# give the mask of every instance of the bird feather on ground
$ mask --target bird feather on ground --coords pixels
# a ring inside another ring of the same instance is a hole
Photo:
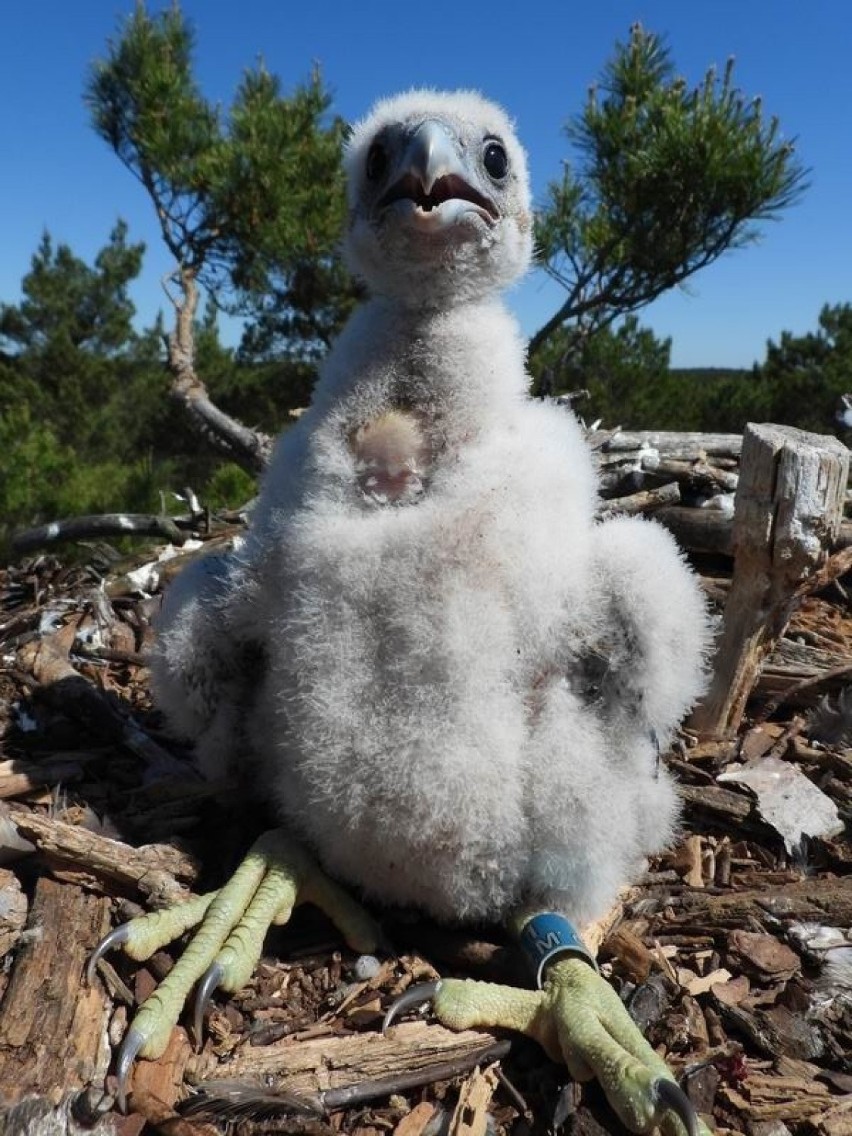
[[[153,673],[155,693],[173,729],[193,740],[200,766],[211,778],[235,772],[259,799],[272,800],[284,832],[256,850],[249,896],[269,864],[289,882],[245,915],[258,940],[254,953],[216,967],[219,946],[246,902],[188,963],[161,1028],[141,1011],[123,1055],[123,1073],[136,1052],[153,1056],[202,970],[214,963],[205,991],[218,981],[232,989],[249,974],[270,920],[283,921],[301,887],[338,918],[340,893],[289,840],[298,840],[329,876],[382,903],[415,906],[443,921],[502,921],[520,932],[533,916],[554,911],[576,925],[601,914],[643,860],[669,843],[678,821],[675,790],[657,754],[701,689],[709,631],[700,590],[668,534],[639,518],[595,521],[596,487],[591,457],[570,411],[529,398],[524,342],[498,294],[530,266],[533,221],[525,156],[503,111],[474,93],[414,91],[379,103],[353,130],[344,156],[349,188],[347,263],[370,291],[323,365],[311,408],[280,439],[244,544],[186,569],[166,594]],[[544,989],[537,994],[451,982],[440,985],[434,1008],[447,1023],[515,1024],[528,1030],[580,1077],[598,1076],[624,1122],[642,1132],[661,1120],[669,1132],[683,1130],[668,1111],[670,1074],[631,1025],[617,998],[571,945],[544,972]],[[160,922],[151,934],[132,923],[118,937],[138,958],[178,932]],[[374,946],[375,928],[348,912],[341,919],[355,946]]]

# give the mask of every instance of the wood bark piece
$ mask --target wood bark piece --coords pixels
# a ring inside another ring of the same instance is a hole
[[[25,809],[10,809],[8,817],[23,838],[30,841],[50,860],[60,866],[77,868],[86,876],[105,880],[125,891],[141,892],[152,906],[162,906],[186,899],[189,894],[188,885],[197,879],[198,865],[191,857],[170,845],[151,845],[135,848],[123,843]]]
[[[146,1101],[158,1101],[166,1113],[173,1109],[179,1097],[183,1095],[182,1091],[184,1071],[193,1051],[186,1032],[180,1026],[172,1030],[166,1050],[156,1061],[140,1060],[135,1063],[132,1072],[130,1105],[132,1110],[142,1112],[149,1121],[153,1119],[145,1105]]]
[[[848,450],[837,439],[810,434],[790,427],[749,424],[744,435],[733,530],[735,568],[709,692],[691,716],[690,727],[704,735],[730,737],[735,733],[762,662],[786,627],[795,591],[819,566],[840,528],[849,464]]]
[[[8,869],[0,867],[0,961],[17,942],[26,922],[28,906],[27,899],[16,876]]]
[[[816,1116],[809,1117],[810,1124],[815,1132],[822,1136],[852,1136],[852,1098],[846,1096],[839,1103]]]
[[[828,926],[847,927],[852,923],[852,877],[817,877],[787,884],[773,889],[746,890],[714,895],[700,890],[691,891],[682,897],[678,908],[666,927],[666,934],[684,933],[686,926],[695,931],[715,933],[747,927],[780,925],[785,927],[798,922],[817,922]]]
[[[333,1100],[333,1107],[341,1107],[347,1090],[358,1091],[362,1085],[374,1086],[375,1091],[357,1093],[360,1100],[380,1092],[403,1091],[399,1086],[423,1084],[450,1076],[492,1060],[508,1049],[508,1042],[497,1042],[493,1034],[483,1031],[450,1031],[435,1023],[412,1022],[395,1025],[386,1036],[378,1032],[297,1040],[290,1039],[265,1047],[243,1047],[227,1065],[228,1081],[247,1081],[262,1084],[267,1091],[278,1089],[308,1099]],[[212,1079],[204,1079],[203,1072],[200,1087],[215,1096],[215,1072]]]
[[[222,1131],[219,1127],[196,1118],[188,1119],[181,1116],[169,1105],[165,1103],[153,1093],[147,1091],[134,1093],[131,1103],[134,1112],[143,1118],[146,1123],[145,1132],[155,1132],[163,1136],[221,1136]]]
[[[802,1078],[790,1078],[756,1072],[750,1072],[741,1092],[723,1084],[720,1089],[721,1095],[738,1109],[743,1116],[758,1122],[800,1122],[823,1112],[832,1101],[839,1102],[843,1099],[832,1095],[825,1085]]]
[[[32,931],[16,955],[11,979],[0,1009],[0,1084],[10,1104],[30,1095],[47,1098],[57,1105],[65,1092],[81,1089],[94,1081],[102,1083],[111,1057],[106,1035],[109,1007],[99,987],[87,988],[82,975],[87,956],[109,928],[109,900],[87,894],[80,888],[42,878],[38,882],[27,928]]]
[[[463,1085],[459,1093],[458,1101],[450,1125],[449,1136],[486,1136],[488,1115],[488,1108],[498,1083],[495,1067],[493,1066],[481,1071],[477,1066]]]
[[[422,1101],[400,1120],[395,1129],[393,1136],[421,1136],[438,1112],[438,1106],[430,1102]]]
[[[700,787],[683,784],[678,784],[677,793],[689,808],[735,830],[748,818],[752,811],[752,801],[743,794],[711,785],[704,785]]]

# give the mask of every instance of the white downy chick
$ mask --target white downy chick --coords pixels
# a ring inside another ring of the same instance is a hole
[[[443,920],[501,920],[519,908],[553,907],[580,923],[599,914],[647,855],[667,845],[677,821],[676,793],[656,753],[701,690],[709,630],[700,590],[667,532],[641,519],[595,520],[596,492],[591,458],[575,420],[563,409],[529,399],[524,344],[498,293],[529,268],[533,220],[525,157],[505,113],[474,93],[419,90],[382,102],[353,130],[346,153],[350,215],[345,245],[348,263],[371,290],[324,363],[311,409],[281,437],[243,549],[187,569],[166,597],[154,670],[155,693],[174,727],[195,740],[200,764],[212,777],[240,762],[243,780],[316,855],[330,873],[384,903],[416,906]]]

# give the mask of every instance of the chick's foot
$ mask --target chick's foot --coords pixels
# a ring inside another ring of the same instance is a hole
[[[141,916],[112,931],[97,947],[88,962],[88,976],[91,981],[98,959],[113,946],[120,946],[134,959],[143,960],[194,926],[198,928],[175,966],[139,1009],[121,1045],[116,1065],[122,1105],[130,1069],[137,1056],[154,1059],[164,1052],[172,1030],[192,990],[197,983],[194,1020],[197,1039],[201,1034],[203,1012],[215,988],[235,992],[247,983],[261,955],[265,935],[272,924],[286,924],[296,903],[311,902],[324,911],[339,929],[350,946],[361,953],[375,950],[381,942],[381,931],[369,915],[319,869],[305,851],[278,829],[267,832],[256,841],[234,874],[222,889],[170,908]]]
[[[534,991],[469,980],[444,979],[430,990],[435,1014],[442,1024],[455,1030],[482,1027],[508,1028],[522,1032],[538,1041],[552,1060],[564,1062],[573,1078],[582,1082],[596,1078],[623,1124],[635,1133],[648,1133],[657,1125],[665,1136],[710,1136],[667,1066],[634,1025],[615,990],[583,959],[574,957],[555,960],[547,969],[542,990]]]

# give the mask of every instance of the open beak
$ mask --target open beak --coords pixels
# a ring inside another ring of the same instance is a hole
[[[400,163],[400,175],[390,186],[378,203],[379,208],[383,210],[397,202],[410,201],[418,214],[431,214],[436,211],[434,219],[451,223],[463,213],[473,210],[493,225],[500,217],[494,202],[471,186],[462,175],[462,164],[446,128],[436,120],[425,120],[413,133]]]

